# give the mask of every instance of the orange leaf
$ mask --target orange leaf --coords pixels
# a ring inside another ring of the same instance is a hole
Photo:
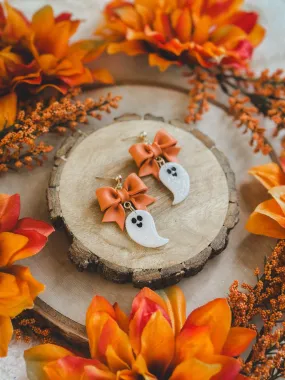
[[[269,163],[264,165],[253,167],[247,172],[252,175],[258,180],[259,180],[266,189],[269,189],[273,187],[278,186],[285,185],[285,175],[282,169],[275,163]]]
[[[1,97],[0,98],[0,131],[7,127],[11,126],[14,122],[16,117],[17,109],[17,95],[13,92]]]
[[[240,355],[247,349],[249,345],[256,336],[256,331],[253,330],[248,328],[240,327],[231,327],[230,331],[222,351],[222,354],[227,356],[236,357]]]
[[[13,332],[13,328],[12,323],[10,317],[0,316],[0,357],[4,357],[7,355],[8,351],[8,346],[12,338]]]
[[[195,358],[191,358],[183,362],[176,367],[170,379],[171,380],[207,380],[212,379],[212,377],[220,371],[222,365],[216,364],[208,364],[201,361]]]
[[[9,231],[11,231],[15,226],[18,220],[20,212],[20,196],[19,194],[15,194],[11,196],[7,194],[0,194],[0,232]]]
[[[216,353],[220,353],[225,343],[230,329],[231,323],[231,311],[227,301],[225,298],[218,298],[194,310],[189,316],[184,326],[183,330],[191,325],[200,326],[208,326],[212,343],[213,343],[214,347]]]
[[[73,355],[73,353],[66,349],[56,345],[52,344],[44,344],[33,347],[29,349],[24,352],[24,358],[26,363],[27,373],[28,378],[30,379],[51,380],[44,371],[44,368],[48,363],[56,361],[61,358]]]
[[[151,373],[155,375],[159,378],[163,378],[163,376],[171,361],[173,357],[175,348],[174,341],[174,335],[171,327],[168,321],[164,317],[161,312],[162,311],[158,311],[152,315],[145,327],[142,333],[141,338],[141,349],[140,354],[142,355],[146,362],[147,367]]]
[[[170,317],[175,336],[178,335],[184,324],[186,319],[186,302],[184,294],[180,288],[176,286],[173,286],[163,291],[159,292],[164,300],[166,305],[168,314]]]

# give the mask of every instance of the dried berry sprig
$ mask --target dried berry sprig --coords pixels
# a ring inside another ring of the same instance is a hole
[[[191,77],[188,81],[190,85],[190,93],[189,91],[190,98],[189,107],[188,105],[189,115],[185,119],[186,123],[196,122],[201,120],[203,114],[209,110],[209,101],[214,100],[216,96],[215,92],[218,85],[216,78],[211,75],[197,66],[188,74],[185,75]]]
[[[244,127],[243,133],[251,132],[250,143],[249,141],[250,146],[254,147],[254,152],[256,153],[260,151],[265,155],[270,152],[271,148],[265,141],[265,129],[261,127],[258,117],[258,109],[254,106],[250,104],[250,98],[241,94],[239,90],[234,90],[229,98],[229,112],[232,116],[235,121],[238,128]]]
[[[84,124],[88,123],[88,116],[98,119],[102,119],[102,113],[110,113],[112,108],[117,108],[120,97],[116,96],[114,97],[110,94],[97,100],[89,98],[82,101],[74,98],[74,93],[57,100],[48,101],[42,100],[33,105],[29,104],[23,109],[19,111],[15,123],[10,127],[0,132],[0,172],[8,171],[10,169],[17,169],[23,167],[30,169],[35,165],[41,165],[46,158],[46,154],[52,150],[52,146],[36,139],[43,135],[52,132],[56,132],[62,135],[68,130],[74,131],[79,124]]]
[[[285,375],[285,323],[284,319],[285,303],[285,240],[281,240],[277,245],[268,260],[265,260],[264,269],[264,274],[260,278],[260,270],[256,269],[254,273],[257,278],[257,283],[255,287],[242,283],[240,291],[238,281],[235,281],[230,288],[229,296],[228,300],[232,309],[234,326],[245,327],[250,327],[259,330],[256,324],[258,316],[262,321],[262,327],[258,333],[255,344],[248,358],[244,364],[243,373],[252,379],[265,380],[272,380],[280,378]]]

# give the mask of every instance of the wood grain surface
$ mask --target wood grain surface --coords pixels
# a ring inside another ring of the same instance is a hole
[[[139,115],[127,114],[116,119],[115,123],[97,131],[86,137],[79,133],[68,138],[56,154],[54,167],[51,176],[47,196],[51,218],[56,226],[64,225],[72,241],[68,256],[80,270],[88,270],[100,272],[106,279],[120,283],[131,281],[138,287],[149,286],[155,288],[161,288],[178,282],[185,276],[194,275],[202,269],[208,259],[220,253],[226,247],[229,232],[238,221],[238,209],[234,175],[225,156],[216,147],[212,140],[197,130],[186,131],[186,126],[178,121],[163,124],[163,118],[146,114],[143,121]],[[179,155],[179,161],[189,173],[191,182],[190,196],[179,205],[172,206],[172,195],[161,183],[150,176],[143,179],[149,189],[149,193],[157,198],[157,202],[149,207],[161,236],[167,236],[171,240],[166,246],[156,249],[143,248],[135,243],[113,223],[102,223],[102,214],[94,195],[96,188],[111,185],[103,179],[99,180],[95,176],[111,178],[121,174],[125,179],[128,174],[138,171],[128,152],[129,146],[136,141],[135,136],[146,130],[151,141],[157,131],[163,128],[177,138],[182,149]]]

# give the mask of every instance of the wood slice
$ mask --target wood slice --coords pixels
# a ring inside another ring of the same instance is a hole
[[[223,251],[227,245],[229,232],[237,224],[239,214],[234,174],[227,159],[215,146],[212,140],[201,132],[174,120],[168,124],[163,122],[163,118],[147,114],[142,121],[140,116],[126,113],[109,126],[97,130],[88,136],[78,133],[68,138],[56,154],[55,163],[49,183],[47,195],[51,219],[56,226],[64,226],[72,240],[69,257],[79,270],[86,270],[99,272],[107,279],[118,283],[131,282],[137,287],[149,286],[157,289],[179,282],[183,277],[197,274],[209,259]],[[182,149],[179,155],[179,161],[190,175],[191,185],[189,197],[179,205],[172,206],[172,194],[159,182],[150,176],[142,178],[149,188],[149,193],[159,200],[148,208],[154,219],[160,235],[169,238],[170,242],[166,246],[156,249],[144,248],[135,243],[113,223],[102,223],[102,214],[95,196],[95,188],[111,185],[105,180],[99,180],[94,177],[114,177],[119,174],[124,177],[138,170],[128,152],[129,146],[137,140],[127,139],[146,130],[151,141],[156,133],[161,127],[177,138]]]

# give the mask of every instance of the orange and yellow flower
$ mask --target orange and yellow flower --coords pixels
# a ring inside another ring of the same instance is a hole
[[[254,12],[248,12],[240,10],[243,0],[138,0],[131,1],[118,0],[113,0],[106,7],[104,12],[105,22],[95,32],[109,42],[108,49],[109,54],[124,52],[129,55],[148,54],[150,65],[159,67],[162,72],[172,65],[190,64],[197,62],[204,67],[210,67],[218,64],[234,67],[246,66],[251,58],[254,48],[259,45],[265,34],[264,28],[258,24],[258,14]]]
[[[247,221],[246,228],[249,232],[270,237],[281,239],[285,239],[285,175],[281,168],[276,163],[270,163],[250,169],[249,173],[259,180],[273,198],[258,205]]]
[[[98,57],[103,51],[105,47],[103,43],[95,40],[82,40],[70,44],[70,39],[76,32],[80,23],[79,19],[73,21],[71,13],[62,13],[55,18],[52,7],[48,5],[42,8],[33,15],[32,20],[28,20],[22,13],[5,2],[5,11],[0,4],[0,45],[1,49],[0,54],[0,112],[5,123],[0,121],[0,130],[14,122],[16,114],[17,95],[27,95],[27,92],[37,93],[47,87],[52,87],[65,94],[69,87],[79,86],[97,81],[105,83],[113,83],[113,78],[106,69],[90,70],[85,64]],[[13,98],[13,102],[7,101],[7,97]]]
[[[33,307],[33,302],[37,295],[44,290],[44,285],[34,279],[28,267],[17,265],[12,265],[17,261],[35,255],[44,247],[47,241],[47,237],[54,231],[53,227],[44,222],[30,218],[19,219],[20,209],[20,196],[17,194],[10,196],[6,194],[0,194],[0,357],[7,355],[8,345],[12,337],[13,331],[11,320],[25,309]]]
[[[50,380],[65,379],[82,379],[137,380],[141,379],[150,380],[160,379],[183,380],[217,380],[246,379],[240,374],[241,366],[240,362],[237,358],[249,345],[256,336],[256,332],[250,329],[239,327],[231,327],[231,311],[226,299],[216,299],[195,310],[186,318],[186,304],[184,296],[181,290],[175,286],[162,291],[158,294],[147,288],[140,291],[133,301],[131,313],[129,317],[120,309],[117,303],[112,306],[107,300],[99,296],[95,296],[86,314],[86,327],[89,340],[89,346],[92,359],[87,359],[75,356],[72,352],[55,345],[49,344],[41,345],[25,351],[28,379]]]

